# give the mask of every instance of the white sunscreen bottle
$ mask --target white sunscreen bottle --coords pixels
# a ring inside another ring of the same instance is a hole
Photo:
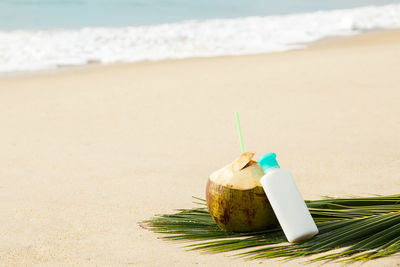
[[[290,172],[288,170],[279,168],[275,153],[268,153],[261,157],[258,161],[264,170],[265,174],[260,180],[269,201],[272,207],[284,233],[289,242],[297,242],[306,240],[311,238],[318,233],[318,229],[295,183]]]

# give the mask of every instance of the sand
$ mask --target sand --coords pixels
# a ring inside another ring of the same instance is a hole
[[[0,78],[0,226],[0,266],[44,266],[131,266],[247,266],[263,264],[290,266],[305,260],[282,263],[273,260],[253,261],[184,251],[181,243],[171,243],[160,240],[158,235],[141,228],[137,223],[159,213],[171,212],[176,208],[193,207],[191,196],[203,197],[208,174],[234,159],[240,152],[234,117],[234,110],[240,111],[246,150],[256,152],[257,157],[269,151],[276,151],[281,166],[291,170],[304,197],[308,199],[316,199],[323,195],[342,196],[400,193],[400,31],[385,31],[344,38],[336,38],[313,44],[309,49],[262,55],[179,60],[72,69],[53,73]],[[363,266],[399,266],[400,256],[369,262]]]

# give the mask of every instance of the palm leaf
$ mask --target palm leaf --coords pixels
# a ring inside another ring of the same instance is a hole
[[[306,203],[319,229],[319,234],[310,240],[301,243],[289,244],[280,228],[257,232],[247,233],[231,233],[220,230],[209,214],[204,199],[196,198],[199,207],[191,209],[182,209],[172,214],[157,215],[153,218],[142,223],[142,226],[155,232],[165,234],[164,239],[173,240],[185,240],[193,242],[185,247],[192,250],[198,250],[213,253],[237,251],[236,255],[250,259],[273,258],[290,259],[305,256],[316,255],[308,261],[364,261],[392,255],[400,252],[400,195],[359,198],[332,198],[326,197],[321,200],[311,200]],[[331,252],[338,249],[343,249],[339,252]],[[317,255],[324,252],[323,256]]]

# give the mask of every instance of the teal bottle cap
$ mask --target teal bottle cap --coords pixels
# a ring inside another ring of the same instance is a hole
[[[261,166],[265,173],[268,169],[273,168],[279,168],[279,165],[276,159],[276,154],[274,153],[267,153],[269,154],[264,154],[263,156],[259,158],[258,162]]]

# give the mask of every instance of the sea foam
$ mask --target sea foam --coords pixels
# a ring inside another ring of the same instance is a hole
[[[329,36],[351,35],[364,31],[378,29],[391,29],[400,28],[400,4],[380,6],[371,6],[359,8],[277,16],[255,17],[250,17],[231,19],[216,19],[200,21],[189,21],[178,23],[146,26],[124,27],[114,27],[48,30],[28,30],[0,31],[0,72],[24,71],[56,68],[62,66],[80,65],[92,62],[105,63],[140,61],[228,55],[240,55],[282,51],[301,48],[305,47],[305,43],[317,40]]]

